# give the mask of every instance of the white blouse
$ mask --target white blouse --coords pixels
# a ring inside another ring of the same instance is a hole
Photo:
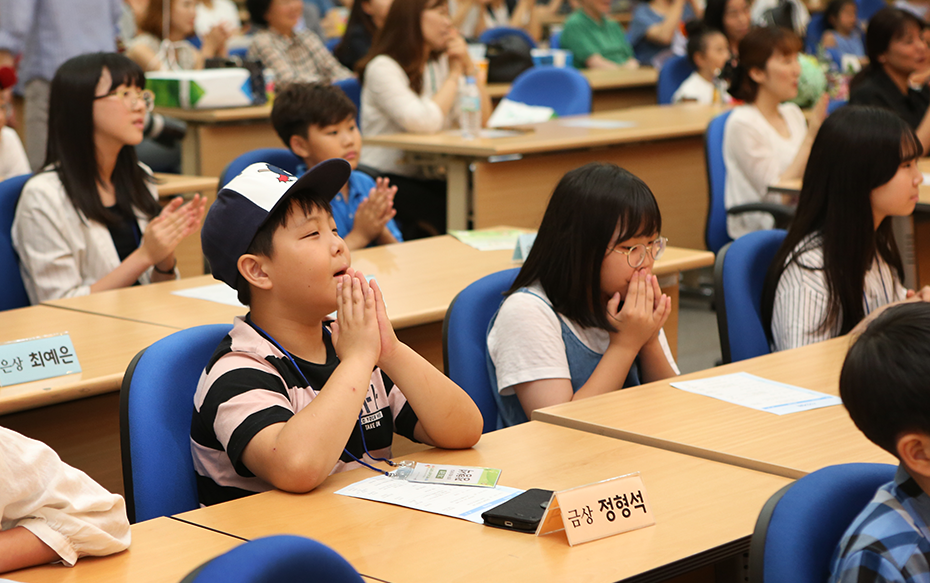
[[[432,100],[432,96],[436,93],[449,75],[449,65],[445,55],[427,63],[423,76],[423,87],[418,95],[411,89],[409,79],[401,66],[393,59],[385,55],[379,55],[370,61],[365,70],[361,98],[362,129],[366,137],[407,132],[433,134],[452,127],[458,113],[457,102],[452,108],[448,115],[444,115],[439,105]],[[365,146],[362,151],[360,162],[381,171],[413,177],[424,177],[423,166],[408,163],[402,150],[375,146]]]
[[[723,141],[724,159],[727,173],[725,185],[725,205],[727,209],[743,204],[763,202],[767,199],[769,185],[775,184],[794,159],[806,135],[807,125],[803,114],[797,105],[790,103],[779,105],[779,111],[789,128],[789,137],[785,138],[771,125],[754,105],[746,105],[735,108],[727,120]],[[746,213],[741,215],[727,217],[727,229],[730,236],[734,239],[753,231],[774,228],[774,219],[766,213]]]
[[[64,564],[72,567],[81,556],[103,556],[121,551],[129,547],[131,534],[124,500],[119,496],[108,492],[84,473],[64,463],[53,450],[44,444],[0,426],[0,531],[23,526],[58,554]]]

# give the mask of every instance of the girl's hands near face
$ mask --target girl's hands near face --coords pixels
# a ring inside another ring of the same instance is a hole
[[[659,331],[667,320],[671,310],[671,302],[669,297],[661,292],[656,277],[643,271],[638,271],[630,280],[627,295],[621,308],[619,292],[608,300],[607,314],[617,331],[610,334],[610,344],[619,343],[637,353],[648,341],[658,337]]]

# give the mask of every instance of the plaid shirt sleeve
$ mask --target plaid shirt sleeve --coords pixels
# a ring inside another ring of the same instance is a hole
[[[281,85],[293,82],[321,82],[328,83],[353,76],[352,72],[341,65],[314,33],[307,31],[297,32],[293,38],[289,39],[264,30],[254,36],[249,52],[249,57],[261,60],[264,67],[274,70],[276,84]]]
[[[867,549],[855,553],[844,558],[838,566],[842,569],[831,579],[831,583],[911,583],[921,580],[903,576],[902,571],[880,553]]]

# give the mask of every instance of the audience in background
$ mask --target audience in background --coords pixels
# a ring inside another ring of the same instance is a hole
[[[459,84],[464,76],[475,77],[479,89],[483,124],[490,115],[490,103],[484,82],[469,55],[465,41],[452,26],[445,0],[394,0],[382,29],[375,38],[371,51],[358,65],[362,82],[362,126],[367,136],[406,132],[436,133],[454,126],[457,117]],[[361,162],[384,174],[399,191],[394,203],[405,240],[445,232],[446,204],[446,182],[439,168],[410,163],[403,152],[392,148],[369,146],[362,152]]]
[[[797,56],[801,46],[801,40],[788,29],[772,27],[758,27],[751,30],[739,44],[740,61],[733,74],[729,91],[737,99],[744,101],[745,105],[735,108],[727,121],[724,138],[724,159],[726,167],[725,202],[727,208],[743,204],[763,201],[767,196],[769,186],[781,180],[800,178],[807,163],[811,145],[826,114],[827,96],[822,96],[809,117],[809,125],[799,107],[787,101],[796,97],[801,70]],[[771,228],[775,225],[771,216],[760,211],[727,216],[727,231],[733,239],[752,231]]]
[[[579,0],[578,6],[566,21],[559,41],[562,48],[573,52],[573,65],[578,68],[601,69],[614,69],[622,66],[628,68],[636,68],[640,65],[635,58],[633,49],[620,24],[609,16],[611,0]]]
[[[393,0],[354,0],[344,36],[333,52],[341,64],[350,70],[354,70],[356,65],[369,51],[375,34],[382,28]]]
[[[187,39],[195,34],[196,0],[149,0],[148,6],[138,25],[140,33],[130,42],[126,55],[146,71],[187,70],[204,68],[205,59],[226,55],[226,44],[231,32],[224,25],[218,24],[214,26],[201,39],[201,49],[198,49]],[[165,22],[166,11],[169,21]]]
[[[207,37],[216,26],[221,26],[225,32],[231,36],[237,35],[242,26],[237,5],[231,0],[198,0],[196,8],[195,31],[200,38]]]
[[[637,60],[643,64],[647,64],[659,69],[671,55],[685,55],[687,39],[682,33],[684,23],[696,18],[701,18],[703,11],[702,5],[694,0],[650,0],[641,2],[636,6],[627,34],[628,39],[633,47]]]
[[[837,50],[842,54],[853,55],[865,61],[865,50],[862,31],[859,25],[856,0],[831,0],[824,13],[825,29],[820,42],[824,48]]]
[[[735,66],[738,59],[740,42],[750,30],[751,26],[749,3],[745,0],[707,0],[704,15],[704,22],[710,28],[722,31],[728,40],[732,60],[731,64]]]
[[[709,28],[699,22],[691,22],[688,28],[689,36],[687,46],[687,54],[690,63],[695,70],[678,88],[671,99],[673,103],[692,101],[705,104],[722,103],[730,103],[732,99],[726,89],[726,82],[719,77],[730,58],[730,53],[726,36],[718,30]]]
[[[478,39],[485,30],[500,27],[524,28],[533,38],[538,39],[541,32],[537,16],[541,7],[537,8],[535,0],[515,0],[512,9],[506,0],[449,0],[449,7],[453,24],[463,36],[469,39]]]

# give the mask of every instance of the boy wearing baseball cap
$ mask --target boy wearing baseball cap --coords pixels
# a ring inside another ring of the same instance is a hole
[[[220,191],[201,228],[203,249],[215,276],[238,291],[240,301],[250,307],[249,315],[238,319],[207,365],[195,395],[191,442],[201,504],[209,505],[275,488],[293,492],[308,492],[323,482],[329,474],[371,464],[379,458],[389,458],[393,432],[443,448],[469,448],[479,439],[483,420],[476,406],[462,390],[411,349],[398,341],[387,317],[380,289],[350,267],[350,253],[337,232],[328,203],[348,180],[351,169],[347,161],[338,158],[320,163],[298,179],[268,164],[252,164]],[[334,309],[338,315],[331,327],[323,322]]]

